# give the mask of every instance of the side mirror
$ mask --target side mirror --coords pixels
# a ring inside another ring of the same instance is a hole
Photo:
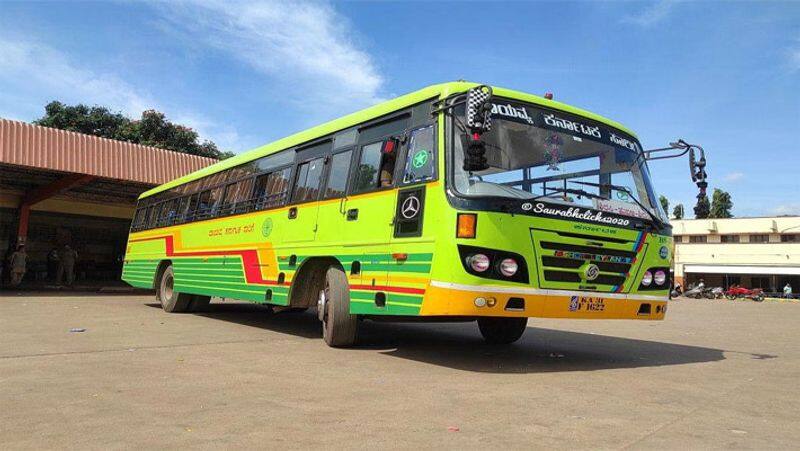
[[[704,193],[708,185],[706,180],[707,178],[707,174],[705,170],[706,162],[705,156],[702,147],[696,146],[691,146],[689,152],[690,173],[692,178],[692,181],[696,183],[701,193]],[[699,156],[697,160],[695,156],[695,148]]]
[[[477,87],[473,88],[468,91],[466,105],[466,124],[472,132],[480,134],[491,130],[491,112],[492,106],[491,102],[492,96],[492,91],[490,86],[482,85]]]

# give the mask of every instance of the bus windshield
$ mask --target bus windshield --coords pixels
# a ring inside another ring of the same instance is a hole
[[[458,107],[454,110],[457,125],[453,142],[453,184],[458,194],[468,197],[498,197],[525,200],[537,200],[570,206],[589,208],[625,216],[650,219],[652,214],[663,220],[667,218],[655,196],[644,158],[639,158],[641,149],[637,140],[621,132],[576,116],[536,108],[531,106],[501,101],[492,105],[492,129],[483,135],[489,169],[470,173],[463,169],[465,130],[459,125],[464,123],[464,107]]]

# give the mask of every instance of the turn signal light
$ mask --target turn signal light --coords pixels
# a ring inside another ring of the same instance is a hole
[[[476,238],[477,215],[475,214],[457,214],[457,238]]]

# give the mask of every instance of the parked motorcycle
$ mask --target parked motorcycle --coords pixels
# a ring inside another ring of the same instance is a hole
[[[714,297],[714,299],[722,299],[724,296],[725,292],[723,288],[721,287],[716,287],[711,290],[711,291]]]
[[[673,289],[670,294],[671,298],[675,298],[679,297],[684,293],[680,284],[677,284]]]
[[[758,288],[753,289],[749,289],[744,287],[734,285],[728,288],[725,292],[725,297],[730,300],[732,300],[741,298],[750,299],[757,302],[762,302],[764,299],[764,293],[762,289]]]
[[[695,299],[708,298],[712,298],[713,300],[713,295],[710,295],[710,290],[705,288],[704,286],[696,286],[689,289],[684,293],[684,296]]]

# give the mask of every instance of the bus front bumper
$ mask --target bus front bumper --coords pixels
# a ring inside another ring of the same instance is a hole
[[[552,318],[664,320],[669,297],[637,294],[586,292],[558,290],[550,290],[496,286],[466,285],[435,281],[431,281],[426,291],[420,315],[445,316],[541,317]]]

